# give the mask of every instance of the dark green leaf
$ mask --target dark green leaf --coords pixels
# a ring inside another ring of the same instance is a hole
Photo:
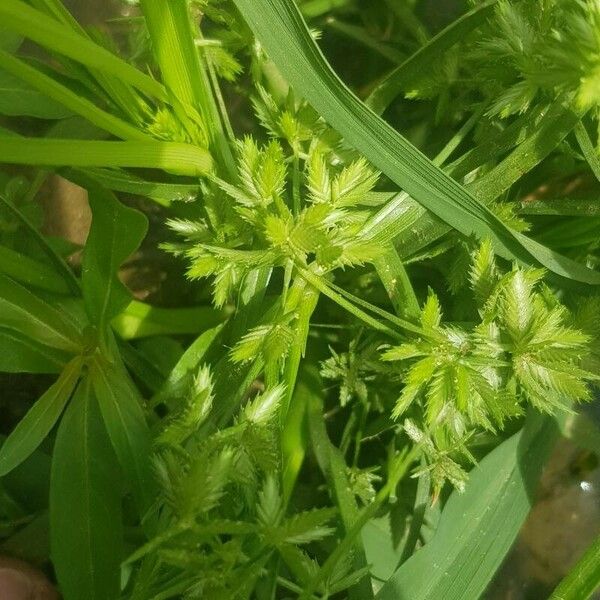
[[[4,475],[13,469],[29,456],[39,445],[48,434],[57,421],[69,399],[78,380],[81,370],[81,360],[77,358],[67,365],[59,378],[33,406],[17,426],[0,449],[0,476]]]
[[[0,69],[0,114],[11,116],[24,116],[35,117],[45,119],[61,119],[68,116],[72,113],[59,103],[54,101],[7,72]]]
[[[126,477],[133,490],[141,514],[144,515],[154,497],[150,456],[152,451],[150,434],[141,405],[141,397],[125,373],[117,370],[112,365],[97,361],[91,371],[91,379],[105,425],[113,447]]]
[[[43,344],[62,350],[73,352],[80,350],[81,336],[77,328],[66,314],[50,305],[47,301],[35,295],[23,286],[4,275],[0,274],[0,325],[15,330]]]
[[[0,371],[8,373],[59,373],[68,360],[70,355],[40,344],[28,338],[13,330],[0,328]]]
[[[120,564],[122,556],[121,494],[119,469],[94,396],[91,389],[91,384],[88,379],[79,386],[58,430],[52,463],[50,501],[51,543],[52,558],[64,600],[114,600],[120,596]]]

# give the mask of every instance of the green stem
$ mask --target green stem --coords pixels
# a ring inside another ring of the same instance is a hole
[[[350,552],[363,527],[373,518],[404,476],[420,451],[418,447],[413,447],[410,451],[398,457],[393,465],[391,474],[386,483],[378,492],[373,502],[364,508],[359,514],[356,520],[343,539],[335,548],[316,575],[306,587],[299,600],[307,600],[320,584],[327,580],[341,558]]]
[[[417,320],[420,313],[420,309],[418,301],[409,277],[395,247],[389,243],[383,255],[374,261],[374,265],[381,280],[392,302],[397,314],[410,320]]]

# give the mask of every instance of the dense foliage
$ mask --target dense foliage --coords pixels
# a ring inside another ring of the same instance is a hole
[[[0,11],[0,368],[35,402],[8,426],[0,454],[4,551],[51,564],[64,599],[299,598],[403,599],[480,598],[500,566],[534,501],[533,490],[559,432],[594,395],[599,373],[599,211],[600,5],[597,0],[498,0],[430,3],[414,0],[144,0],[118,3],[122,16],[101,28],[84,28],[58,0],[2,0]],[[36,196],[56,174],[86,189],[93,220],[84,246],[49,234]],[[591,551],[557,592],[559,598],[587,598],[600,580],[600,564]],[[134,297],[122,266],[136,270],[136,260],[165,282]]]

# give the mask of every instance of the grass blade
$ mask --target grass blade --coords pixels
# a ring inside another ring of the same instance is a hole
[[[153,139],[137,128],[101,109],[97,105],[71,90],[54,79],[23,61],[0,49],[0,68],[30,85],[44,95],[59,103],[71,111],[82,116],[98,127],[112,134],[125,140],[148,140]],[[21,102],[16,104],[18,111],[21,107]]]
[[[187,144],[171,142],[153,142],[90,141],[10,137],[12,138],[0,138],[0,162],[41,166],[108,167],[124,167],[161,169],[181,175],[200,176],[208,174],[211,168],[212,160],[208,152],[198,147]]]
[[[457,43],[464,39],[466,35],[485,21],[492,13],[497,0],[489,0],[478,5],[461,17],[454,21],[395,69],[388,74],[371,93],[365,102],[376,114],[382,114],[398,95],[407,89],[411,82],[430,69],[443,53]]]
[[[63,55],[90,68],[112,75],[123,80],[151,97],[167,100],[166,93],[162,85],[105,49],[40,11],[33,8],[20,0],[4,0],[0,5],[0,19],[4,27],[27,38],[48,49]]]

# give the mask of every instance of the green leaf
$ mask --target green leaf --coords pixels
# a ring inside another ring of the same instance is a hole
[[[5,28],[30,39],[40,45],[65,56],[88,67],[97,69],[101,72],[113,75],[151,96],[166,100],[166,94],[162,85],[89,39],[70,28],[19,0],[4,0],[0,5],[0,21]]]
[[[4,476],[27,458],[43,441],[58,420],[74,389],[81,373],[81,359],[75,358],[65,368],[57,381],[41,396],[18,424],[0,449],[0,476]]]
[[[523,235],[508,228],[497,216],[457,182],[445,173],[402,136],[361,102],[341,81],[326,61],[311,35],[293,0],[235,0],[236,5],[271,58],[298,92],[304,96],[331,126],[378,168],[422,205],[459,232],[467,236],[475,235],[480,238],[490,237],[498,254],[510,259],[516,259],[526,264],[541,264],[560,276],[589,284],[600,285],[600,274],[553,252]],[[574,114],[566,109],[565,113]]]
[[[0,68],[0,114],[11,116],[25,116],[46,119],[61,119],[70,115],[71,111],[59,103],[51,99],[25,83],[21,80]],[[4,53],[0,51],[0,58]]]
[[[54,272],[61,275],[67,287],[74,295],[79,296],[80,292],[79,282],[63,258],[49,242],[46,238],[21,210],[0,193],[0,203],[21,225],[37,243],[40,248],[48,258],[54,268]],[[27,283],[52,292],[65,292],[63,288],[48,271],[47,267],[41,265],[35,269],[31,263],[26,280],[22,275],[21,280]],[[15,269],[5,270],[11,276]],[[8,249],[4,249],[5,255]]]
[[[118,371],[111,365],[97,361],[91,371],[91,379],[94,391],[97,398],[105,425],[113,447],[128,482],[132,487],[141,514],[144,515],[154,497],[154,488],[150,457],[152,449],[150,432],[142,408],[140,395],[124,371]]]
[[[201,191],[198,183],[166,183],[151,181],[137,177],[123,170],[111,169],[90,169],[85,171],[106,188],[115,191],[144,196],[150,198],[162,206],[169,206],[174,202],[180,201],[187,202],[195,199]],[[68,172],[64,175],[68,178]]]
[[[45,300],[35,295],[24,287],[6,276],[0,274],[0,325],[13,329],[43,344],[62,350],[77,352],[81,345],[81,336],[77,328],[69,318],[59,309],[53,307]]]
[[[0,328],[0,371],[6,373],[59,373],[68,360],[70,355],[40,344],[31,339],[26,337],[15,331],[8,329]]]
[[[29,286],[31,286],[54,293],[61,294],[68,293],[70,288],[57,272],[46,264],[37,261],[27,256],[0,245],[0,271],[8,276]]]
[[[207,330],[198,337],[186,350],[172,370],[161,388],[153,398],[151,403],[154,405],[178,395],[184,395],[194,376],[197,372],[208,351],[223,329],[222,324]]]
[[[492,14],[497,0],[489,0],[479,4],[469,12],[454,21],[385,77],[370,94],[365,103],[377,114],[382,114],[395,98],[402,92],[406,92],[413,81],[433,67],[435,63],[439,61],[444,52],[464,39],[467,34],[480,25]]]
[[[434,538],[400,567],[377,594],[376,600],[460,600],[480,597],[510,548],[532,505],[534,489],[542,468],[557,438],[558,432],[555,422],[548,418],[532,413],[528,418],[524,429],[504,442],[483,459],[471,473],[464,493],[454,492],[446,504]]]
[[[0,50],[0,99],[0,113],[10,115],[25,115],[49,119],[63,118],[77,113],[104,130],[123,139],[140,140],[152,139],[151,137],[128,123],[101,109],[91,101],[74,92],[51,77],[23,61],[7,53]]]
[[[90,380],[86,380],[79,386],[58,430],[52,463],[50,498],[51,548],[53,562],[64,600],[114,600],[120,596],[120,564],[122,557],[121,489],[119,469],[95,399],[92,393]]]
[[[227,312],[223,310],[217,310],[209,306],[202,306],[178,308],[169,308],[155,307],[138,301],[132,300],[124,310],[112,319],[112,326],[122,339],[136,339],[144,337],[159,335],[177,335],[198,333],[216,325],[226,318]]]
[[[82,285],[85,304],[90,319],[103,330],[114,316],[130,301],[130,294],[116,276],[120,266],[138,247],[146,234],[147,226],[147,219],[142,213],[121,204],[113,194],[90,182],[88,186],[89,200],[92,211],[92,223],[85,247],[82,264]]]
[[[91,141],[56,139],[0,137],[0,154],[3,163],[43,166],[98,167],[124,167],[161,169],[181,175],[199,176],[208,174],[213,163],[209,153],[200,147],[182,143],[151,141],[147,142]]]

